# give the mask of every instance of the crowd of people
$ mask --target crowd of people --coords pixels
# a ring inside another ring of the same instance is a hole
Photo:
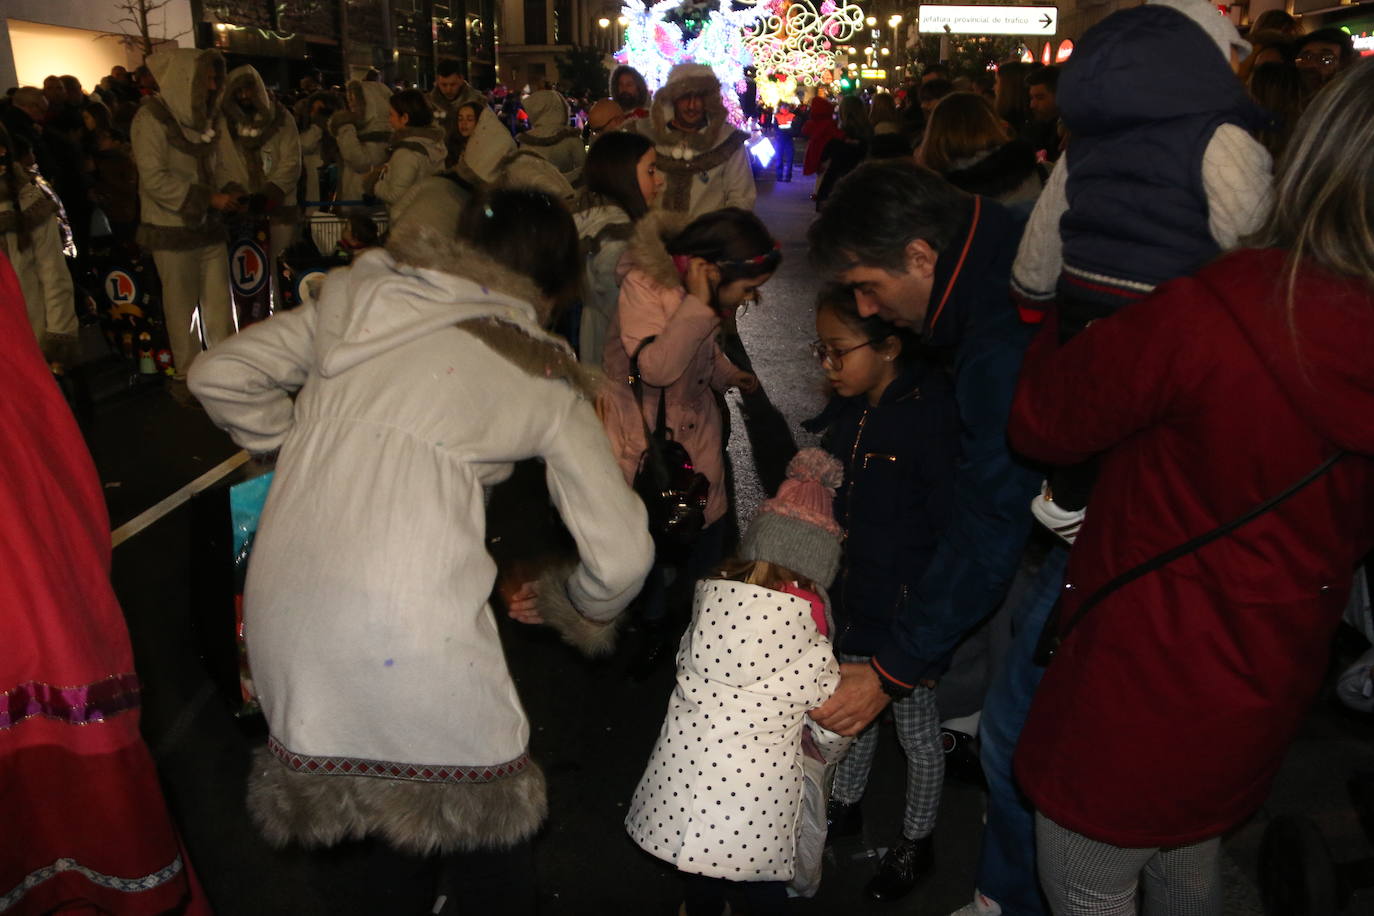
[[[975,889],[958,916],[1118,916],[1146,912],[1221,914],[1220,838],[1259,808],[1320,681],[1357,567],[1374,546],[1374,428],[1360,421],[1374,404],[1374,62],[1358,62],[1348,35],[1267,16],[1246,39],[1206,0],[1157,0],[1103,18],[1062,68],[1007,63],[982,82],[933,65],[897,94],[817,96],[757,112],[785,183],[804,139],[803,175],[817,175],[809,254],[826,281],[814,299],[814,358],[832,393],[776,493],[734,537],[722,394],[759,388],[734,320],[783,266],[782,247],[753,209],[758,168],[708,66],[679,64],[655,93],[627,66],[580,116],[554,88],[529,93],[516,120],[443,62],[428,93],[365,79],[276,98],[249,65],[228,71],[216,50],[160,50],[137,75],[116,72],[89,96],[68,76],[15,91],[0,116],[0,235],[5,321],[18,327],[21,298],[37,341],[6,337],[29,388],[76,357],[72,258],[99,237],[97,212],[155,260],[175,365],[174,392],[275,469],[244,589],[246,649],[270,734],[249,775],[248,811],[274,846],[334,847],[373,836],[434,869],[437,894],[465,912],[534,913],[533,841],[549,813],[542,770],[529,753],[530,726],[506,664],[494,614],[552,629],[589,656],[614,651],[622,616],[677,646],[677,683],[624,823],[632,841],[681,873],[686,916],[775,915],[820,886],[824,846],[862,830],[862,804],[886,710],[907,759],[903,821],[864,894],[901,900],[930,873],[948,746],[975,747],[989,800]],[[274,256],[300,241],[304,217],[322,208],[351,221],[352,257],[299,306],[238,330],[230,310],[226,226],[246,217],[266,224]],[[2,728],[57,731],[90,717],[119,727],[120,776],[149,794],[151,763],[118,713],[138,709],[132,687],[107,697],[54,699],[43,686],[134,678],[125,648],[69,643],[60,672],[37,650],[20,667],[28,710]],[[575,554],[512,581],[485,550],[489,491],[536,458]],[[0,566],[0,593],[35,602],[49,623],[109,616],[108,548]],[[61,433],[23,458],[48,501],[91,492],[89,460],[51,395],[0,413],[10,442],[41,421]],[[149,801],[153,831],[114,855],[118,867],[160,877],[143,890],[203,902],[162,808]],[[101,534],[99,498],[25,513],[17,486],[0,488],[38,544],[56,522]],[[44,785],[100,764],[74,743],[57,764],[34,750],[17,771]],[[61,878],[63,899],[83,899],[112,854],[94,842]],[[86,835],[139,834],[125,807],[81,801]],[[56,828],[34,852],[33,875],[67,842]]]

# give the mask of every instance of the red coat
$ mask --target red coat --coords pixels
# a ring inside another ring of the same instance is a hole
[[[813,175],[819,170],[823,151],[830,140],[841,134],[835,119],[835,105],[826,98],[818,96],[812,101],[809,118],[802,129],[802,135],[808,138],[808,144],[804,161],[803,175]]]
[[[81,435],[45,364],[29,326],[17,279],[7,260],[0,254],[0,359],[8,370],[0,402],[0,626],[0,774],[5,788],[4,837],[0,844],[0,894],[16,893],[5,913],[20,916],[85,904],[108,914],[155,914],[186,904],[185,914],[208,914],[164,804],[154,764],[139,731],[139,689],[123,615],[109,583],[111,539],[101,486]]]
[[[1092,326],[1061,349],[1052,326],[1042,332],[1026,357],[1010,425],[1012,445],[1031,458],[1067,465],[1104,452],[1100,477],[1071,557],[1061,619],[1095,588],[1124,570],[1239,516],[1297,481],[1338,448],[1356,452],[1282,506],[1207,547],[1124,587],[1095,607],[1065,641],[1045,674],[1018,746],[1015,769],[1021,786],[1042,814],[1072,830],[1111,845],[1139,848],[1185,844],[1220,835],[1262,805],[1286,750],[1323,678],[1331,636],[1343,613],[1355,565],[1374,541],[1374,448],[1374,289],[1308,267],[1299,275],[1294,316],[1301,357],[1289,328],[1282,251],[1239,251]]]

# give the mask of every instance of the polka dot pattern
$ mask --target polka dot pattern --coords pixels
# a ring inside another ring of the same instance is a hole
[[[820,705],[838,686],[838,670],[829,641],[816,630],[807,601],[791,595],[738,582],[712,579],[697,584],[693,621],[679,650],[677,681],[660,734],[631,803],[626,822],[627,832],[643,849],[687,872],[732,880],[788,880],[792,878],[802,786],[801,741],[807,711]]]

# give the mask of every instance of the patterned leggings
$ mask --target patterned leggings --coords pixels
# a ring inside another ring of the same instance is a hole
[[[1223,898],[1219,867],[1220,838],[1215,838],[1191,845],[1169,848],[1120,848],[1072,832],[1038,813],[1035,818],[1038,865],[1041,885],[1056,916],[1135,916],[1136,894],[1143,874],[1144,882],[1144,913],[1148,916],[1222,916]]]
[[[945,762],[941,739],[935,690],[919,686],[907,697],[893,702],[891,706],[899,740],[907,758],[907,780],[903,834],[908,839],[921,839],[933,833],[942,792]],[[879,726],[876,720],[856,738],[848,753],[837,765],[831,799],[843,804],[854,804],[862,798],[877,748]],[[839,654],[840,662],[868,662],[868,657]]]

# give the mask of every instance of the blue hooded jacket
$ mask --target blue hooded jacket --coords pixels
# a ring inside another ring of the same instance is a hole
[[[1109,311],[1145,295],[1158,284],[1193,272],[1221,253],[1209,229],[1209,209],[1202,176],[1203,156],[1218,127],[1230,122],[1248,130],[1261,128],[1268,119],[1232,72],[1215,40],[1186,14],[1165,6],[1147,5],[1118,12],[1087,31],[1059,79],[1057,101],[1070,136],[1066,193],[1069,206],[1060,223],[1064,263],[1059,292],[1063,298],[1099,303]]]

